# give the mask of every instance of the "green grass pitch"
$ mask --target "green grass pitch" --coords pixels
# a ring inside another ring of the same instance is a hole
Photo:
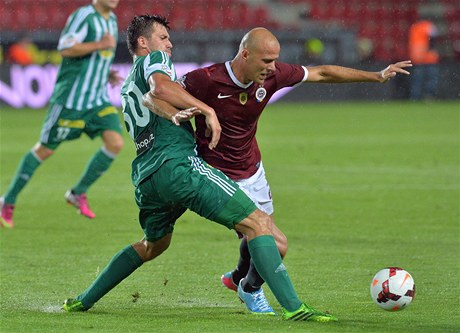
[[[16,226],[13,230],[0,229],[0,332],[335,332],[460,332],[460,261],[459,218],[460,196],[460,103],[452,102],[415,103],[403,102],[369,103],[275,104],[268,107],[260,120],[258,138],[268,179],[274,196],[276,222],[289,238],[289,249],[285,264],[301,298],[318,309],[328,311],[338,316],[340,322],[329,324],[284,322],[280,317],[262,318],[248,314],[234,293],[220,286],[220,275],[235,267],[239,242],[231,231],[188,212],[178,222],[170,249],[156,260],[142,267],[85,313],[68,314],[60,311],[62,301],[83,291],[120,248],[141,238],[130,177],[130,165],[135,149],[127,134],[125,148],[110,170],[88,192],[91,206],[97,215],[95,220],[84,219],[64,203],[63,193],[76,182],[88,159],[101,143],[84,138],[62,145],[51,159],[41,166],[19,198],[14,218]],[[36,142],[45,110],[13,110],[2,107],[0,113],[0,193],[4,192],[21,157]],[[403,311],[392,313],[379,309],[370,299],[369,286],[374,273],[387,266],[400,266],[412,273],[417,287],[414,303]],[[277,312],[281,309],[266,286],[266,295]]]

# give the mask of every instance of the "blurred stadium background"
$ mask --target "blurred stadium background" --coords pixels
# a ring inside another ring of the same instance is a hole
[[[283,96],[283,101],[300,103],[279,103],[269,107],[275,112],[265,112],[258,136],[276,199],[277,210],[292,249],[287,260],[300,295],[340,316],[339,326],[310,326],[317,332],[459,332],[458,304],[459,196],[460,0],[144,0],[121,0],[116,12],[119,20],[120,35],[115,62],[122,74],[130,68],[131,60],[125,45],[125,29],[134,14],[163,13],[172,22],[173,60],[179,73],[207,63],[232,59],[243,34],[252,27],[264,26],[273,30],[282,44],[281,60],[301,64],[335,64],[380,71],[391,62],[408,58],[407,37],[409,26],[422,14],[429,14],[441,33],[435,43],[441,57],[438,97],[441,101],[426,103],[407,102],[409,78],[399,77],[386,84],[302,85]],[[46,163],[23,195],[24,207],[17,211],[17,225],[13,231],[0,233],[0,297],[0,332],[148,332],[157,326],[164,332],[235,332],[235,327],[248,332],[306,332],[308,326],[286,325],[282,321],[246,316],[233,294],[219,291],[219,277],[237,257],[237,239],[217,226],[196,222],[199,218],[192,214],[185,215],[174,237],[174,244],[156,265],[149,265],[119,286],[88,316],[63,316],[58,308],[64,298],[81,291],[120,246],[140,237],[128,168],[134,151],[124,130],[126,146],[114,166],[91,191],[98,223],[82,222],[73,209],[61,208],[63,193],[101,142],[87,140],[62,145],[51,163]],[[60,57],[56,50],[59,35],[69,14],[90,0],[0,0],[0,195],[5,190],[23,153],[35,143],[52,89]],[[412,273],[420,291],[411,309],[396,313],[384,313],[373,304],[368,293],[369,282],[378,269],[392,264],[404,267]],[[34,44],[33,64],[22,66],[6,61],[10,46],[25,37]],[[186,255],[191,249],[204,254],[202,260]],[[111,98],[119,97],[119,87],[109,91]],[[305,253],[318,259],[305,261]],[[334,103],[309,103],[328,100]]]
[[[131,60],[125,44],[125,30],[134,14],[159,13],[169,18],[172,28],[171,35],[174,46],[173,59],[176,64],[191,64],[198,66],[211,62],[220,62],[231,59],[235,53],[242,35],[252,27],[263,26],[272,29],[280,40],[282,47],[281,60],[292,63],[308,64],[336,64],[377,71],[391,62],[408,59],[407,38],[410,25],[422,15],[428,15],[439,29],[439,35],[435,42],[440,55],[440,73],[438,99],[460,99],[459,65],[460,61],[460,0],[237,0],[188,0],[154,1],[122,0],[115,11],[119,20],[120,35],[116,58],[116,64],[129,64]],[[60,57],[55,50],[60,33],[69,14],[79,6],[86,4],[91,0],[0,0],[1,63],[0,78],[0,105],[41,107],[51,90],[47,87],[43,97],[38,96],[48,82],[41,82],[48,76],[54,77],[55,72],[50,65],[59,63]],[[307,93],[301,89],[293,90],[283,98],[289,101],[330,100],[373,100],[406,99],[408,95],[408,78],[400,77],[383,88],[377,85],[310,85]],[[15,68],[9,63],[6,55],[10,46],[24,37],[30,39],[36,48],[34,62],[46,69],[47,76],[35,68],[31,71]],[[28,92],[39,101],[35,104],[18,101],[22,98],[13,94],[18,90]]]

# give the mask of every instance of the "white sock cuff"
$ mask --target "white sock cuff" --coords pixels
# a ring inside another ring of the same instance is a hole
[[[41,163],[44,161],[41,159],[40,158],[32,148],[30,151],[31,153],[39,163]]]
[[[101,146],[101,149],[102,153],[103,153],[108,157],[112,159],[115,159],[117,155],[117,154],[114,153],[109,151],[104,145],[102,148]]]

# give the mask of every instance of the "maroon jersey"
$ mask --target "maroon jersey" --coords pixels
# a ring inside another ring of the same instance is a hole
[[[208,149],[209,138],[205,137],[206,124],[204,116],[195,117],[198,151],[200,155],[206,162],[222,171],[230,178],[235,180],[246,179],[253,175],[258,169],[261,159],[260,151],[255,137],[259,117],[273,94],[279,89],[297,84],[306,79],[306,72],[302,66],[276,62],[276,70],[267,78],[262,86],[255,83],[243,84],[237,80],[230,67],[230,61],[195,70],[186,74],[179,82],[194,96],[214,108],[222,128],[220,140],[216,148],[212,150]]]

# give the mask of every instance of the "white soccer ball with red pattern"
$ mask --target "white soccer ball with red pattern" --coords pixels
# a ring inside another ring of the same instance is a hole
[[[395,267],[389,267],[379,271],[374,277],[370,286],[370,292],[373,300],[380,308],[390,311],[396,311],[404,309],[412,303],[415,293],[415,284],[413,278],[408,272],[401,268]]]

